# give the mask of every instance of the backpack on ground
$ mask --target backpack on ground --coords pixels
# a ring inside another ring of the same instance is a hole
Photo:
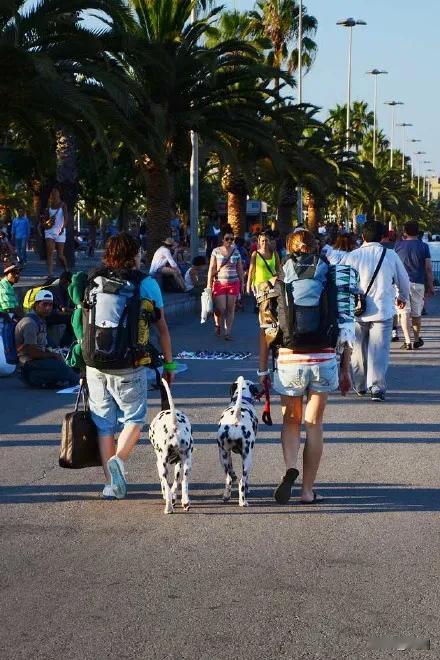
[[[283,265],[284,281],[278,280],[274,286],[277,293],[277,318],[278,326],[274,343],[274,347],[284,347],[292,350],[299,349],[305,351],[317,351],[337,345],[339,332],[338,323],[338,311],[337,292],[334,279],[329,276],[329,266],[327,262],[316,255],[308,254],[292,254],[287,257]]]
[[[151,300],[140,300],[140,285],[144,276],[138,271],[113,271],[109,269],[100,269],[89,278],[82,306],[83,335],[81,346],[85,365],[105,371],[106,370],[130,368],[143,365],[150,365],[152,358],[150,354],[149,332],[150,324],[160,319],[160,312]]]

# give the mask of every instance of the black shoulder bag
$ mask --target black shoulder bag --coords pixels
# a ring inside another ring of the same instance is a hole
[[[374,272],[365,293],[360,293],[356,294],[354,316],[359,317],[365,313],[366,309],[366,302],[367,296],[379,272],[385,257],[387,250],[384,246],[381,256]]]

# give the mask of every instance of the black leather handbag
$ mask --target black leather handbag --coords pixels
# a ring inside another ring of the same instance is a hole
[[[62,425],[61,442],[59,460],[60,467],[71,469],[79,469],[100,466],[101,462],[99,449],[97,428],[92,419],[88,404],[88,394],[87,385],[82,380],[74,411],[66,414]],[[83,403],[83,410],[79,409],[81,398]]]

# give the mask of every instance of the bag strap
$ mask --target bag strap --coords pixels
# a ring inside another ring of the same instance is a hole
[[[388,248],[384,247],[380,258],[372,277],[368,286],[365,292],[365,295],[368,295],[369,292],[379,272],[381,267],[384,260],[387,249]]]
[[[226,260],[217,270],[215,274],[213,279],[217,279],[218,274],[223,267],[227,265],[231,258],[233,254],[237,251],[236,248],[234,248],[229,255]]]
[[[275,273],[273,272],[271,267],[263,255],[258,251],[257,250],[257,255],[262,259],[270,273],[272,277],[275,277]]]
[[[85,412],[89,410],[88,395],[88,388],[85,379],[80,379],[80,386],[75,405],[74,412],[78,412],[81,398],[83,402],[83,408]]]

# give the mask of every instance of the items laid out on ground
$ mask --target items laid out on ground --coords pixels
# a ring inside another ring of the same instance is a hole
[[[185,351],[181,351],[177,356],[177,359],[194,360],[244,360],[252,356],[250,352],[240,352],[218,351],[205,351],[193,351],[189,352]]]

